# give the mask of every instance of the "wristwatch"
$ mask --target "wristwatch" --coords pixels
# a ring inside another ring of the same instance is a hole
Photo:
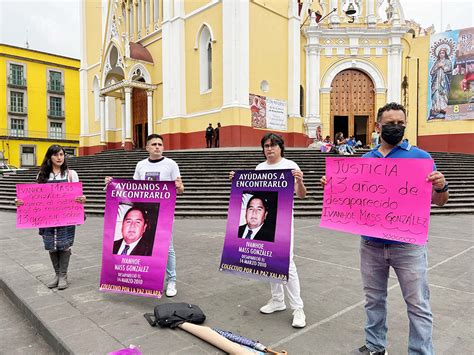
[[[443,193],[448,191],[449,189],[449,187],[448,182],[445,182],[445,184],[443,188],[439,189],[435,189],[433,190],[437,193]]]

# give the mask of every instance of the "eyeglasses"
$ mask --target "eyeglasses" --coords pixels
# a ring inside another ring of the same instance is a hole
[[[269,149],[274,147],[278,145],[277,143],[272,143],[270,144],[264,144],[264,149]]]

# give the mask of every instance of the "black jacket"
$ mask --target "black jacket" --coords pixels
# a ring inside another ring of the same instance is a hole
[[[264,223],[261,228],[253,238],[253,240],[266,241],[270,242],[274,242],[274,233],[273,233],[267,229]],[[243,234],[247,225],[245,224],[239,227],[238,235],[238,238],[244,238]]]

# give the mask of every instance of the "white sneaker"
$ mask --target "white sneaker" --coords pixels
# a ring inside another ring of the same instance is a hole
[[[300,308],[293,311],[293,319],[292,326],[296,328],[303,328],[307,325],[306,324],[305,318],[306,320],[305,314],[302,308]]]
[[[172,281],[169,281],[166,290],[166,296],[168,297],[172,297],[176,296],[177,292],[176,286],[176,282]]]
[[[284,302],[285,301],[281,302],[275,301],[272,299],[264,306],[260,308],[260,312],[265,314],[269,314],[273,313],[277,311],[282,311],[286,309],[286,306]]]

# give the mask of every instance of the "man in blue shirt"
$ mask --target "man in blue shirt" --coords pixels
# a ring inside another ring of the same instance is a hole
[[[387,354],[386,350],[387,318],[387,288],[390,266],[395,270],[407,308],[409,324],[408,354],[434,354],[432,339],[432,315],[429,300],[429,289],[427,277],[428,266],[427,261],[427,247],[423,246],[362,236],[360,249],[361,263],[361,273],[366,301],[365,308],[367,318],[365,328],[366,344],[354,352],[358,354],[366,354],[383,355]],[[406,110],[402,105],[395,103],[389,103],[378,110],[376,126],[377,131],[380,135],[381,143],[362,157],[369,158],[420,158],[431,159],[430,155],[426,152],[410,145],[407,141],[402,142],[406,125]],[[440,207],[448,201],[448,185],[442,173],[438,172],[436,168],[427,176],[427,180],[431,181],[433,187],[432,196],[432,202]],[[326,179],[324,175],[321,179],[322,186],[326,185]]]

